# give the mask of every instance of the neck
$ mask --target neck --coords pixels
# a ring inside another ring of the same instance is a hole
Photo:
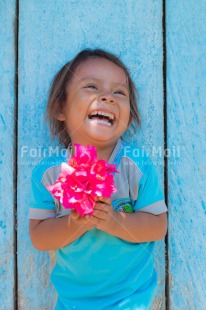
[[[109,160],[112,153],[115,147],[117,142],[114,143],[110,145],[104,146],[99,146],[97,147],[96,145],[97,153],[97,159],[103,159],[107,161]],[[75,148],[74,147],[74,143],[76,142],[72,143],[72,145],[71,154],[74,155]],[[82,144],[85,146],[88,146],[84,144]]]
[[[109,160],[112,153],[114,149],[116,144],[102,148],[97,148],[98,159],[103,159],[107,161]]]

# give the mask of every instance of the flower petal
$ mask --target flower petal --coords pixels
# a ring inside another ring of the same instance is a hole
[[[61,165],[61,172],[65,175],[70,175],[76,170],[74,168],[70,166],[66,163],[63,162]]]
[[[116,165],[107,163],[105,160],[101,159],[97,160],[97,152],[95,147],[89,145],[86,147],[79,144],[75,144],[75,155],[70,158],[67,163],[61,163],[61,171],[55,184],[47,186],[47,188],[60,203],[67,209],[75,209],[82,217],[86,214],[93,214],[93,211],[95,203],[95,197],[99,197],[103,196],[107,197],[111,197],[112,193],[116,191],[114,180],[113,173],[118,172],[116,169]]]

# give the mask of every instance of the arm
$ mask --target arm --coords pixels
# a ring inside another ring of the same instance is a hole
[[[44,220],[33,220],[35,219],[30,220],[30,237],[33,245],[37,250],[43,251],[56,250],[66,246],[74,241],[86,232],[94,227],[94,225],[87,222],[86,218],[82,218],[73,210],[70,215],[59,218],[52,218]]]
[[[167,230],[167,214],[163,213],[159,215],[154,215],[149,213],[143,212],[138,211],[134,213],[126,213],[114,211],[111,205],[110,200],[104,198],[104,203],[96,203],[95,210],[93,216],[86,216],[87,219],[99,229],[127,241],[135,243],[155,241],[160,240],[166,236]]]
[[[167,232],[167,214],[163,213],[159,215],[155,215],[148,213],[139,211],[132,214],[120,212],[117,212],[117,220],[116,224],[113,228],[113,234],[118,237],[130,242],[147,242],[160,240],[164,238]]]

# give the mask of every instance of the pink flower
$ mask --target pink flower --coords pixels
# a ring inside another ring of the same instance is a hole
[[[95,203],[95,198],[104,196],[110,198],[112,194],[117,190],[114,184],[114,180],[113,173],[118,172],[116,169],[116,165],[107,163],[104,159],[97,160],[97,152],[95,147],[89,145],[85,147],[79,144],[75,144],[75,155],[68,159],[68,163],[61,163],[61,171],[55,184],[47,186],[47,188],[60,203],[67,209],[75,209],[82,217],[86,214],[93,214],[93,211]]]

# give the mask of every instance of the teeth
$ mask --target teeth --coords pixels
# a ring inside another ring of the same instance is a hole
[[[94,115],[98,115],[96,114],[101,115],[102,115],[107,117],[112,120],[114,120],[114,115],[112,113],[108,113],[101,111],[95,111],[91,113],[90,116]]]
[[[112,124],[103,120],[91,120],[94,122],[98,124],[102,124],[106,125],[110,127],[112,126]]]

